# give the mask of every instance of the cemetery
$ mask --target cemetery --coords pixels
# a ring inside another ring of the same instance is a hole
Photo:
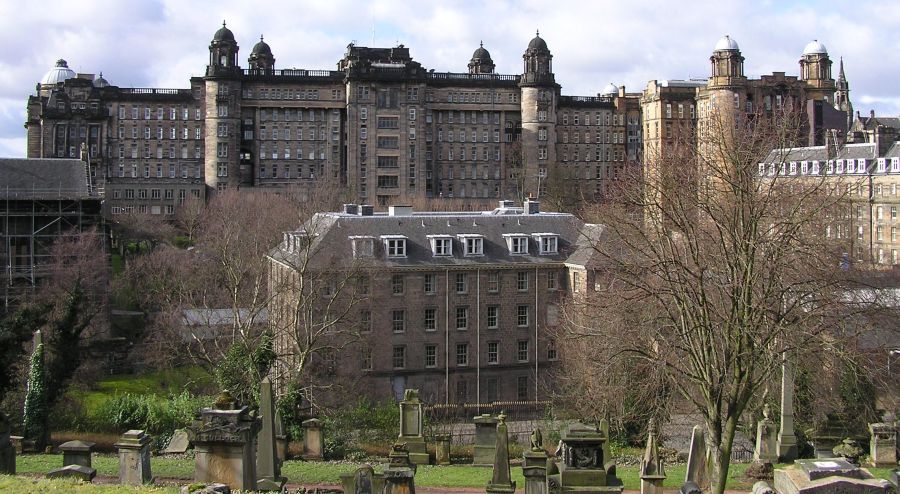
[[[417,492],[466,492],[546,494],[640,492],[646,494],[708,492],[711,466],[705,428],[698,425],[692,429],[687,456],[666,454],[660,428],[652,418],[646,429],[646,440],[635,464],[620,448],[618,457],[613,454],[608,421],[569,420],[557,431],[549,420],[532,429],[526,439],[510,431],[507,414],[472,416],[473,433],[468,455],[452,454],[452,435],[429,430],[417,389],[407,389],[397,408],[399,412],[395,441],[388,445],[387,457],[372,457],[361,463],[328,459],[324,445],[330,432],[320,419],[303,420],[302,449],[293,460],[286,457],[289,448],[278,447],[282,430],[270,380],[264,379],[260,386],[258,410],[241,404],[227,391],[222,391],[211,405],[199,410],[188,428],[175,432],[166,446],[156,449],[152,438],[143,430],[125,430],[114,445],[116,455],[98,453],[95,442],[76,439],[48,447],[45,454],[29,451],[29,441],[11,435],[7,420],[0,431],[0,489],[42,489],[42,485],[70,486],[74,492],[106,492],[115,484],[138,487],[143,492],[290,492],[407,494]],[[781,428],[776,428],[767,406],[757,424],[752,462],[733,467],[729,492],[793,494],[806,493],[896,493],[898,421],[890,414],[870,426],[869,448],[865,452],[850,437],[828,453],[816,452],[813,459],[785,458],[777,449],[792,432],[782,417],[794,411],[782,409]]]

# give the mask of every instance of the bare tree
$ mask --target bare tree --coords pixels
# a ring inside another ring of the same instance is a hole
[[[847,208],[844,183],[835,188],[833,177],[760,176],[760,162],[785,160],[770,151],[791,147],[800,127],[796,115],[786,111],[773,116],[712,113],[702,120],[699,133],[670,136],[664,155],[648,156],[645,175],[624,178],[608,203],[588,213],[588,219],[605,226],[603,237],[594,247],[596,257],[588,292],[574,296],[568,310],[567,336],[579,345],[589,345],[593,371],[582,379],[611,372],[616,376],[642,361],[650,376],[658,376],[704,417],[713,466],[712,491],[723,493],[734,439],[743,415],[780,368],[783,354],[796,358],[839,351],[852,328],[843,323],[864,305],[846,303],[847,282],[853,272],[840,269],[842,246],[824,233],[834,214]],[[860,186],[854,179],[849,188]]]

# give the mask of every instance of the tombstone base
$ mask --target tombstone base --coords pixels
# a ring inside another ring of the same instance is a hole
[[[768,461],[757,460],[752,463],[745,472],[745,476],[752,479],[763,480],[769,480],[773,479],[774,467],[772,463]]]
[[[789,436],[785,435],[783,436],[779,436],[777,442],[777,451],[776,453],[779,461],[784,462],[790,461],[798,458],[798,449],[796,436],[791,435]]]
[[[511,482],[511,484],[488,484],[486,488],[486,494],[505,494],[514,493],[516,488],[515,482]]]
[[[283,477],[279,479],[270,479],[266,478],[257,480],[257,491],[274,492],[283,492],[287,479]]]
[[[96,470],[90,467],[86,467],[82,465],[68,465],[52,471],[47,474],[46,477],[51,478],[64,478],[71,477],[79,479],[86,482],[91,482],[96,475]]]
[[[826,461],[808,460],[799,460],[794,467],[774,470],[774,490],[780,494],[831,494],[849,492],[856,494],[888,494],[892,489],[890,483],[884,480],[875,478],[867,471],[854,466],[841,459],[831,459]]]
[[[231,494],[231,490],[229,486],[219,483],[212,483],[214,484],[205,485],[191,490],[191,485],[182,487],[180,494]]]

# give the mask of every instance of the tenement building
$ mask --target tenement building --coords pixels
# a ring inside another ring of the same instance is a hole
[[[209,44],[209,60],[203,77],[192,77],[186,89],[120,88],[99,75],[74,73],[63,59],[45,75],[28,101],[26,126],[29,157],[74,157],[83,142],[89,148],[93,178],[105,195],[112,214],[134,211],[168,215],[188,197],[236,187],[307,188],[333,187],[357,202],[381,205],[433,198],[459,198],[483,204],[505,197],[536,196],[577,186],[588,199],[601,199],[621,168],[642,158],[639,97],[611,84],[594,96],[563,96],[555,78],[549,45],[538,35],[526,45],[521,74],[498,74],[488,49],[477,47],[464,72],[436,72],[413,60],[408,47],[373,48],[350,44],[334,70],[276,69],[274,51],[262,38],[254,45],[244,67],[240,65],[239,46],[233,33],[223,24]]]
[[[497,401],[546,399],[548,382],[558,357],[552,329],[563,321],[557,303],[570,292],[573,281],[579,286],[585,282],[586,238],[598,236],[603,228],[584,224],[570,214],[541,212],[537,201],[526,201],[523,207],[513,207],[512,201],[500,201],[500,207],[486,212],[419,213],[406,206],[391,206],[388,213],[373,213],[371,206],[346,205],[343,212],[319,213],[297,231],[285,234],[284,242],[270,253],[272,303],[269,313],[276,335],[276,350],[279,356],[277,376],[281,383],[297,376],[298,362],[306,358],[306,371],[315,377],[301,380],[328,386],[327,396],[367,396],[374,399],[402,398],[404,388],[418,388],[424,400],[433,403],[488,403]],[[309,347],[319,350],[310,356]]]

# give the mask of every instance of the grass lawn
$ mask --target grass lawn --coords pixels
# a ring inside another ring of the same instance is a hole
[[[35,479],[27,477],[0,475],[0,492],[8,493],[27,494],[59,493],[74,494],[92,494],[96,493],[107,494],[174,494],[180,492],[177,487],[133,487],[110,484],[106,485],[89,484],[73,479]]]

